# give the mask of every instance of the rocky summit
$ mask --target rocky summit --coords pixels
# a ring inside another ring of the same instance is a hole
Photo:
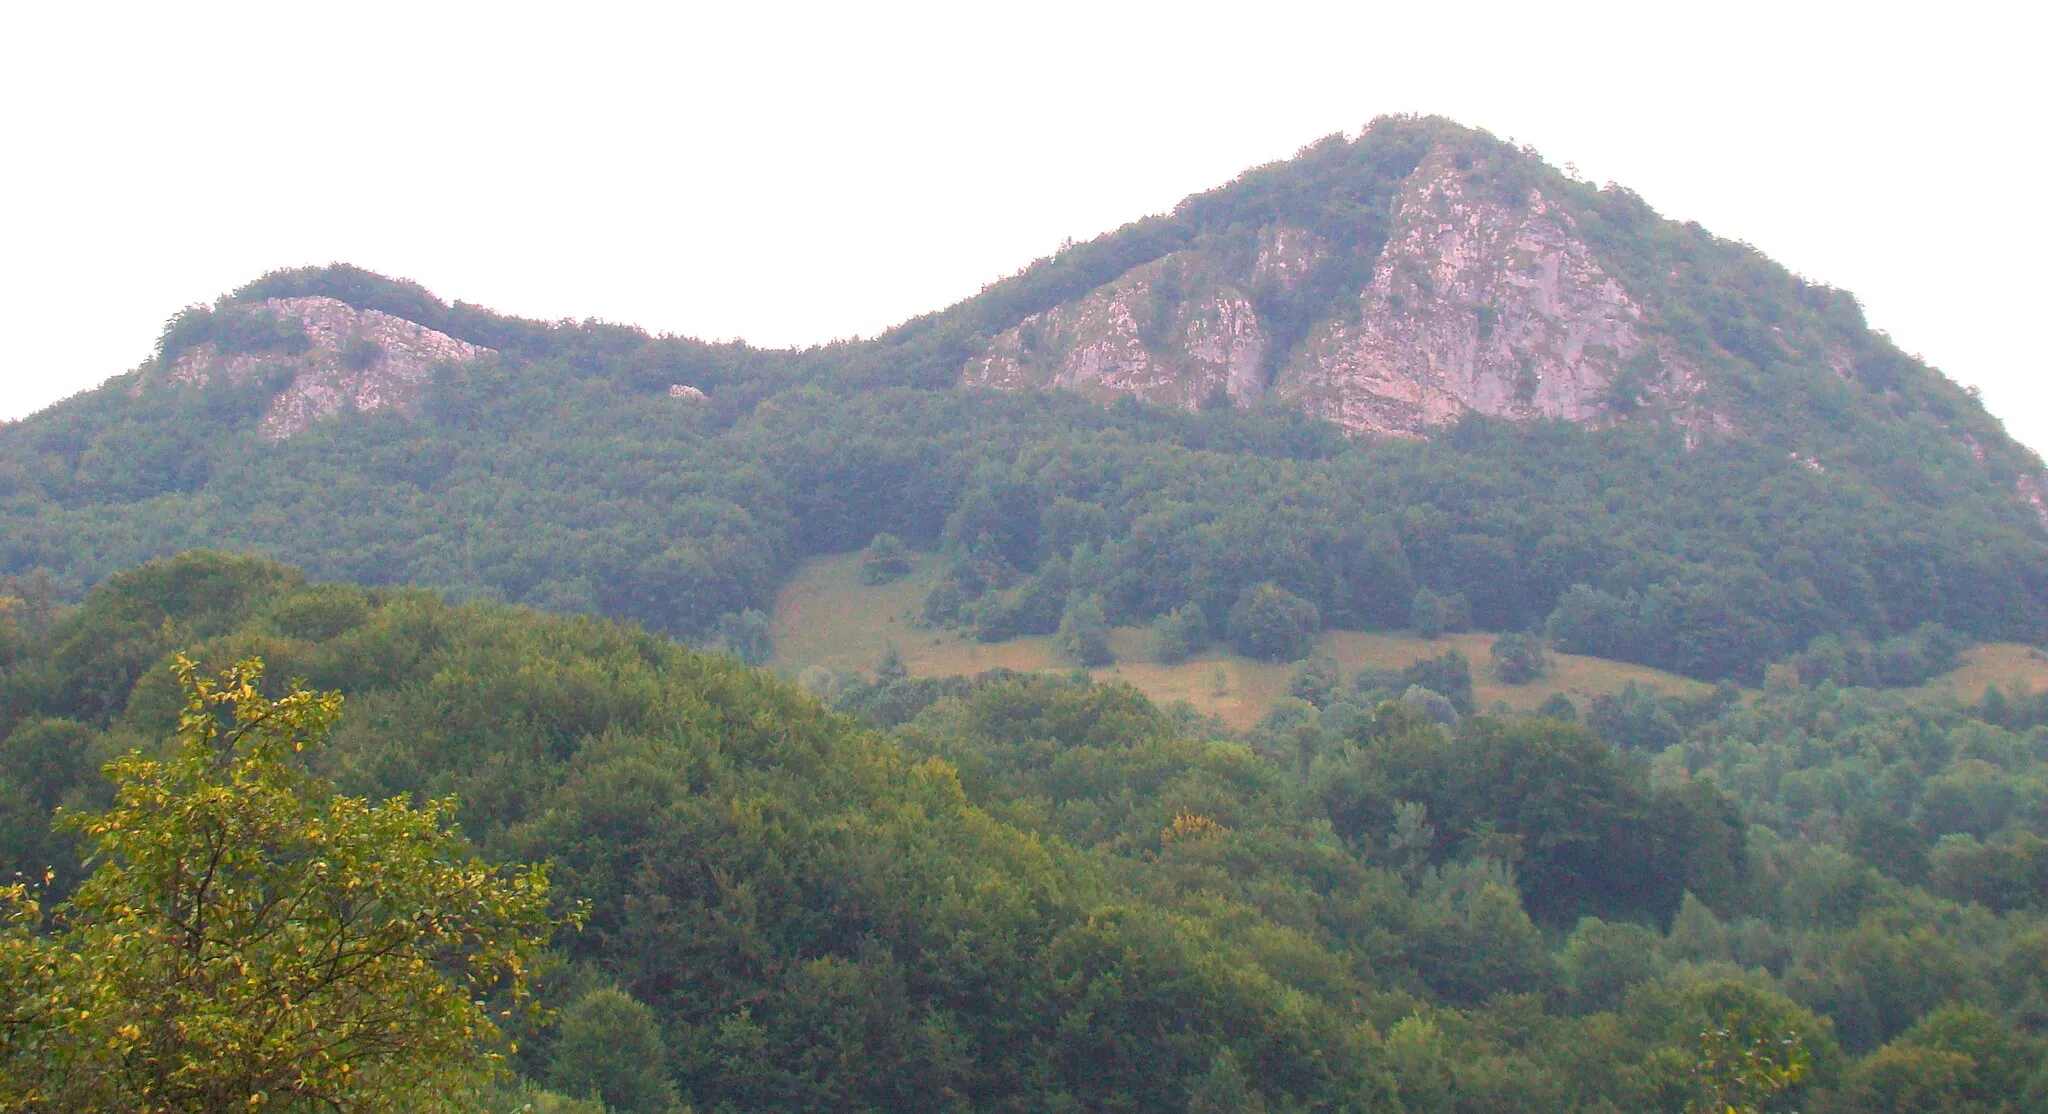
[[[1616,415],[1615,387],[1627,377],[1642,390],[1686,408],[1698,388],[1698,371],[1645,324],[1645,313],[1582,236],[1572,215],[1536,188],[1498,199],[1473,180],[1473,162],[1446,145],[1431,152],[1402,183],[1391,204],[1391,231],[1372,259],[1364,289],[1328,300],[1299,342],[1285,347],[1258,306],[1299,294],[1341,248],[1309,229],[1280,220],[1257,228],[1257,253],[1237,258],[1215,247],[1189,247],[1137,267],[1071,301],[1033,315],[997,336],[963,369],[962,385],[1014,389],[1056,387],[1194,408],[1223,399],[1243,405],[1269,397],[1335,422],[1347,431],[1414,436],[1472,414],[1592,422]]]

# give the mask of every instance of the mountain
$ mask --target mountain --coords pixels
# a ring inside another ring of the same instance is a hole
[[[198,545],[265,552],[329,577],[625,617],[682,637],[747,644],[794,563],[894,535],[949,562],[924,617],[990,639],[1055,632],[1069,603],[1128,626],[1194,607],[1207,638],[1226,638],[1232,609],[1266,581],[1307,604],[1323,627],[1398,628],[1441,601],[1487,630],[1546,629],[1561,647],[1712,678],[1749,679],[1820,638],[1873,647],[1938,624],[1969,638],[2048,642],[2048,474],[1972,396],[1868,327],[1851,295],[1801,280],[1750,248],[1659,217],[1626,189],[1582,184],[1492,137],[1436,119],[1387,118],[1024,269],[968,300],[868,339],[790,351],[655,336],[599,322],[525,322],[343,265],[274,273],[173,319],[148,363],[0,432],[0,569],[72,599],[116,570]]]
[[[1967,393],[1866,327],[1852,298],[1447,121],[1387,118],[1035,265],[878,338],[788,352],[502,315],[345,265],[276,272],[174,318],[141,367],[0,432],[0,1107],[50,1108],[22,1090],[71,1073],[130,1096],[194,1061],[160,1054],[206,1040],[186,1011],[108,1013],[74,975],[99,953],[46,962],[93,914],[62,902],[129,868],[81,842],[117,790],[98,771],[197,726],[172,664],[263,661],[272,697],[294,682],[341,694],[342,720],[273,758],[324,816],[376,801],[452,798],[462,840],[489,864],[549,863],[559,911],[588,910],[534,970],[542,1018],[477,985],[451,1054],[501,1053],[515,1076],[483,1094],[426,1095],[402,1058],[356,1075],[398,1109],[674,1114],[678,1111],[1809,1111],[2048,1110],[2048,690],[2048,581],[2041,466]],[[240,863],[386,925],[453,934],[308,855],[295,826],[194,822],[246,813],[243,795],[175,780],[124,794],[127,840]],[[1221,688],[1263,677],[1271,713],[1231,723],[1149,698],[1110,669]],[[841,657],[787,680],[757,668],[802,617],[777,597],[833,614]],[[259,932],[308,939],[296,900],[270,896]],[[208,1108],[276,1105],[246,1080],[193,1100]],[[184,912],[140,900],[120,913],[152,933]]]

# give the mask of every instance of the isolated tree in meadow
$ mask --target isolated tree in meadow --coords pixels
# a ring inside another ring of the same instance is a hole
[[[545,866],[496,868],[469,856],[451,821],[455,799],[370,801],[341,795],[302,768],[296,756],[323,741],[340,712],[340,695],[294,688],[274,701],[263,696],[261,662],[248,660],[210,678],[182,656],[176,664],[187,702],[165,758],[130,753],[106,767],[115,789],[112,807],[63,821],[91,845],[94,872],[39,932],[45,912],[21,885],[5,892],[9,924],[0,933],[0,1109],[194,1112],[234,1110],[451,1111],[497,1069],[502,1038],[494,1019],[525,1003],[531,967],[555,927]]]
[[[1525,684],[1535,680],[1548,671],[1549,662],[1540,638],[1534,634],[1510,634],[1500,635],[1491,648],[1490,655],[1493,674],[1502,682],[1515,685]]]
[[[1312,650],[1314,637],[1321,628],[1320,613],[1313,603],[1269,581],[1247,587],[1228,614],[1228,633],[1234,647],[1246,656],[1274,661],[1294,661],[1306,656]]]
[[[1069,597],[1057,634],[1057,643],[1061,650],[1073,658],[1082,666],[1091,668],[1111,664],[1115,659],[1108,643],[1109,628],[1100,596],[1076,592]]]
[[[871,586],[890,583],[908,574],[913,566],[910,554],[896,535],[886,532],[876,534],[862,554],[861,577],[863,583]]]

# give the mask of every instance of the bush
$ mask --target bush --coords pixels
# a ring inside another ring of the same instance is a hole
[[[1422,685],[1410,685],[1400,698],[1401,703],[1421,711],[1436,723],[1453,727],[1460,717],[1452,701],[1441,694]]]
[[[1670,701],[1654,692],[1644,691],[1631,681],[1616,695],[1595,697],[1586,721],[1601,738],[1617,746],[1634,750],[1660,751],[1682,741],[1684,730]]]
[[[767,662],[773,656],[773,641],[768,617],[758,609],[748,608],[736,613],[728,613],[720,617],[717,627],[717,643],[724,650],[748,665],[756,667]]]
[[[1341,675],[1338,665],[1334,660],[1326,658],[1313,658],[1302,661],[1290,682],[1290,694],[1318,708],[1322,708],[1330,702],[1340,683]]]
[[[1564,693],[1554,693],[1537,708],[1537,715],[1570,723],[1578,723],[1579,717],[1576,705]]]
[[[1209,639],[1207,619],[1199,604],[1191,603],[1156,618],[1153,624],[1157,660],[1163,664],[1176,664],[1196,655],[1206,648]]]
[[[1842,687],[1913,687],[1956,668],[1964,643],[1949,629],[1937,623],[1927,623],[1906,634],[1886,638],[1874,644],[1827,633],[1816,637],[1791,662],[1802,684],[1811,686],[1826,682]]]
[[[384,358],[384,349],[380,344],[367,338],[358,336],[349,338],[343,345],[340,352],[340,361],[347,369],[359,371],[366,370],[378,364]]]
[[[911,572],[912,560],[899,538],[887,532],[876,534],[863,552],[861,567],[861,579],[864,584],[872,586],[890,583]]]
[[[1537,636],[1528,634],[1507,634],[1497,638],[1490,651],[1492,670],[1496,678],[1506,684],[1520,685],[1534,681],[1548,671],[1549,665],[1541,639]]]
[[[1461,651],[1451,650],[1442,655],[1417,661],[1404,669],[1399,680],[1405,688],[1417,686],[1443,696],[1460,714],[1471,714],[1475,710],[1469,659]]]
[[[1433,639],[1445,634],[1467,630],[1471,623],[1470,605],[1462,592],[1439,593],[1425,587],[1416,593],[1411,603],[1410,626],[1421,637]]]
[[[1229,613],[1227,631],[1233,647],[1247,656],[1272,661],[1291,661],[1307,656],[1321,625],[1320,613],[1314,604],[1280,587],[1271,580],[1247,587]]]
[[[1057,642],[1060,649],[1085,667],[1091,668],[1111,664],[1115,659],[1107,643],[1108,627],[1100,596],[1077,593],[1069,596],[1057,635]]]

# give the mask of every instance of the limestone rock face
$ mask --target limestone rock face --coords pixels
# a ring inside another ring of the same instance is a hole
[[[1684,392],[1693,378],[1642,336],[1640,308],[1600,266],[1566,214],[1532,189],[1519,206],[1476,196],[1443,151],[1424,161],[1403,191],[1391,232],[1353,318],[1338,317],[1318,325],[1277,376],[1275,390],[1309,411],[1353,431],[1415,435],[1473,412],[1505,417],[1594,422],[1610,416],[1617,402],[1616,385],[1626,377],[1624,407],[1644,393]]]
[[[1680,411],[1698,388],[1697,375],[1644,330],[1642,309],[1602,267],[1566,212],[1531,188],[1525,197],[1504,199],[1474,188],[1448,148],[1425,158],[1399,191],[1389,233],[1357,298],[1326,306],[1282,352],[1275,345],[1276,326],[1257,309],[1309,283],[1334,253],[1307,230],[1275,223],[1258,230],[1256,255],[1195,246],[1140,267],[1073,301],[1036,315],[996,338],[963,368],[961,384],[1006,389],[1066,387],[1102,398],[1123,394],[1191,408],[1224,396],[1243,405],[1267,393],[1357,433],[1421,436],[1468,413],[1597,423],[1660,396]]]
[[[1248,296],[1192,253],[1178,252],[1133,270],[1075,302],[1033,315],[998,337],[963,369],[962,384],[1012,390],[1054,387],[1076,390],[1104,400],[1130,394],[1149,402],[1195,409],[1214,397],[1246,400],[1264,388],[1261,366],[1267,339]]]
[[[302,353],[225,353],[215,343],[199,344],[176,357],[166,375],[171,383],[202,386],[220,376],[233,383],[273,376],[283,381],[262,421],[262,431],[273,440],[287,439],[328,414],[347,408],[365,411],[415,405],[437,366],[475,360],[493,351],[378,310],[359,310],[331,297],[297,297],[266,300],[263,310],[303,329],[307,345]]]

